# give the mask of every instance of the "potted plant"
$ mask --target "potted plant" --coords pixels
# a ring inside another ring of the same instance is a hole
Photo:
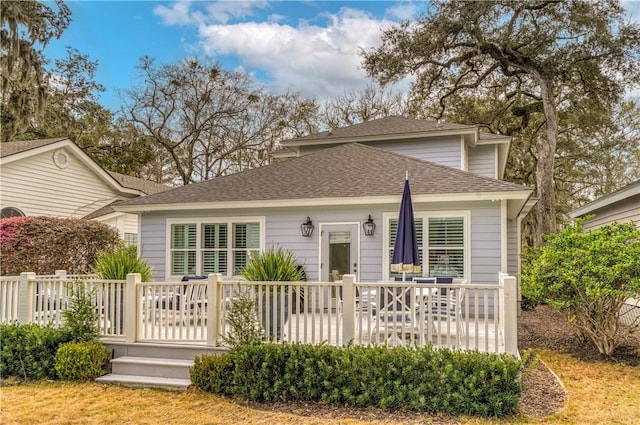
[[[263,282],[286,281],[301,281],[304,276],[304,268],[299,267],[296,259],[292,252],[286,250],[281,247],[276,248],[272,247],[262,252],[251,255],[246,265],[241,272],[243,277],[249,281]],[[278,287],[272,286],[263,292],[261,299],[263,328],[269,329],[269,335],[265,335],[270,339],[280,339],[282,335],[281,330],[283,325],[281,312],[283,312],[284,320],[288,320],[289,309],[287,297],[281,297],[281,291],[287,291],[288,287]],[[266,317],[267,305],[274,306],[276,311],[272,311],[269,318]],[[274,327],[273,316],[277,317]],[[282,305],[282,298],[284,298],[284,305]]]

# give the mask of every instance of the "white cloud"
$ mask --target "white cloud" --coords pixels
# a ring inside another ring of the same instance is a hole
[[[253,15],[253,10],[256,8],[266,8],[268,5],[267,1],[259,1],[255,0],[245,1],[236,0],[234,1],[219,1],[209,4],[205,7],[213,21],[219,23],[226,24],[229,20],[234,19],[245,18]]]
[[[170,25],[186,25],[194,23],[190,12],[190,2],[177,2],[168,7],[162,5],[154,7],[154,14],[162,18],[165,24]]]
[[[386,10],[386,15],[393,19],[402,20],[412,20],[419,16],[420,13],[423,9],[413,2],[409,1],[395,5],[391,7]]]
[[[368,83],[365,72],[361,68],[362,59],[358,52],[360,48],[367,49],[380,43],[381,28],[391,25],[391,21],[378,21],[364,12],[349,8],[344,8],[334,15],[327,15],[327,26],[312,25],[302,22],[295,26],[280,24],[276,22],[248,22],[229,25],[202,25],[199,30],[204,51],[212,56],[221,55],[236,56],[245,69],[261,71],[269,76],[269,84],[275,92],[298,92],[305,96],[322,99],[363,87]]]

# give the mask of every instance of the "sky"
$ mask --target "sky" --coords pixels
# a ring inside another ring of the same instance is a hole
[[[362,88],[371,83],[361,66],[362,60],[358,49],[369,49],[379,44],[383,29],[407,19],[415,19],[426,10],[426,3],[419,1],[230,1],[84,1],[65,1],[72,11],[72,21],[60,39],[53,40],[44,48],[45,56],[51,60],[66,57],[66,46],[72,46],[98,64],[95,80],[107,89],[99,98],[100,103],[115,112],[120,104],[118,92],[133,86],[138,76],[137,66],[142,56],[155,57],[157,64],[174,63],[188,56],[211,56],[229,70],[242,70],[253,75],[274,93],[294,92],[322,101]]]
[[[227,70],[242,70],[253,75],[274,93],[295,92],[321,101],[360,89],[371,83],[362,67],[361,49],[367,50],[379,44],[382,30],[407,19],[413,20],[426,13],[427,3],[423,1],[314,1],[225,0],[221,1],[120,1],[66,0],[72,12],[72,21],[60,39],[53,40],[44,48],[45,56],[51,60],[66,57],[66,46],[72,46],[98,64],[95,80],[107,89],[98,99],[101,104],[114,112],[120,107],[119,91],[132,87],[137,82],[139,59],[144,56],[155,58],[158,64],[173,63],[190,56],[211,56]],[[623,1],[631,20],[640,21],[640,0]]]

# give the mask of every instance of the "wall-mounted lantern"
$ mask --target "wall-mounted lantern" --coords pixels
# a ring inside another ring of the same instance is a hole
[[[301,233],[303,237],[311,237],[312,234],[314,229],[314,225],[309,217],[308,216],[305,222],[304,222],[300,225]]]
[[[368,219],[368,220],[363,223],[363,229],[366,236],[373,236],[375,232],[375,228],[376,226],[372,218],[369,214]]]

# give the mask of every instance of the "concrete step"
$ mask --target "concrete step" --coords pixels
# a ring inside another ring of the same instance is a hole
[[[193,360],[163,358],[147,357],[123,356],[112,360],[112,373],[118,375],[130,375],[169,378],[189,379],[189,368],[194,364]]]
[[[191,344],[131,343],[108,341],[104,341],[113,351],[113,357],[118,358],[123,356],[176,359],[193,360],[196,355],[209,354],[219,354],[228,350],[224,348],[214,347],[207,347],[203,345]]]
[[[186,379],[132,375],[110,374],[95,379],[97,382],[111,384],[116,384],[130,387],[143,388],[155,388],[174,391],[186,391],[191,384],[190,380]]]

